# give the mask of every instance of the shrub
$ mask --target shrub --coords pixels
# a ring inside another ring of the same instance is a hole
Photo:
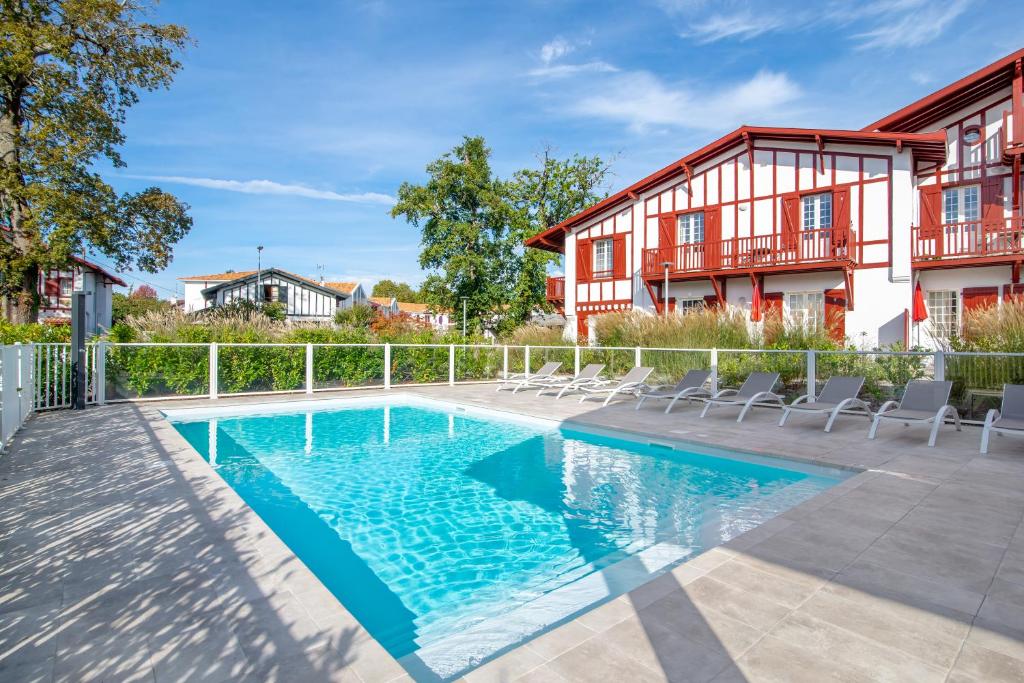
[[[112,322],[116,323],[124,320],[129,317],[135,316],[150,312],[159,312],[169,310],[172,306],[170,302],[160,300],[154,297],[137,296],[141,288],[129,296],[119,293],[113,293],[111,308]]]
[[[554,328],[537,325],[528,324],[513,329],[502,339],[500,343],[516,346],[572,346],[571,342],[565,338],[563,330],[559,328]]]
[[[750,348],[752,342],[745,315],[741,310],[731,308],[724,310],[708,308],[689,312],[657,317],[641,311],[616,312],[595,316],[597,343],[602,346],[631,346],[693,348]]]
[[[31,342],[38,343],[66,343],[70,341],[71,331],[69,321],[63,320],[52,322],[21,324],[14,324],[0,319],[0,344],[27,343]]]
[[[336,325],[347,327],[362,328],[369,328],[378,315],[374,309],[367,305],[354,305],[348,308],[339,310],[335,313],[334,320]]]

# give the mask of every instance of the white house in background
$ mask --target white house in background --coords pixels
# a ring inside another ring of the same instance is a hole
[[[228,272],[219,274],[192,276],[179,278],[185,285],[185,312],[193,312],[242,300],[276,302],[284,303],[287,319],[297,321],[330,321],[338,309],[346,307],[346,302],[353,295],[306,278],[275,268],[270,268],[259,271]]]
[[[450,312],[445,310],[437,311],[432,310],[430,306],[426,304],[407,302],[397,302],[397,306],[399,314],[404,314],[424,324],[429,325],[434,329],[441,332],[447,331],[451,325],[451,316]]]
[[[568,333],[584,340],[593,334],[588,319],[609,310],[638,309],[652,313],[724,305],[747,309],[755,320],[754,299],[764,319],[800,319],[831,323],[830,332],[864,346],[940,342],[962,323],[962,312],[1024,295],[1020,276],[1024,253],[1021,164],[1024,156],[1024,50],[1020,50],[857,131],[742,126],[527,241],[527,245],[564,254],[565,276],[548,280],[548,299],[566,314]],[[909,316],[916,281],[923,287],[930,317],[916,331]]]
[[[321,285],[341,292],[349,297],[344,300],[342,307],[347,308],[359,305],[367,305],[367,295],[361,283],[353,282],[330,282],[320,281]]]
[[[398,301],[393,297],[380,297],[370,296],[367,301],[368,305],[386,317],[399,314]]]
[[[125,287],[126,283],[121,278],[98,265],[90,262],[81,257],[73,256],[69,268],[60,270],[39,271],[38,291],[40,299],[39,318],[43,320],[63,319],[71,320],[71,293],[79,289],[85,292],[85,307],[86,333],[90,335],[99,333],[109,328],[111,324],[113,286]]]

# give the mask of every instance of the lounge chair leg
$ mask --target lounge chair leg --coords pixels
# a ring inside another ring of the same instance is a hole
[[[671,400],[664,412],[666,414],[670,413],[675,404],[679,399],[679,395],[675,395]]]
[[[784,408],[782,416],[781,416],[777,426],[779,427],[783,427],[789,416],[790,412],[789,408]]]
[[[824,431],[829,434],[831,430],[836,419],[840,413],[840,409],[838,407],[832,411],[827,422]]]
[[[744,405],[740,412],[740,413],[736,420],[738,423],[742,421],[747,413],[752,407],[754,399],[752,398],[746,403]]]
[[[643,404],[646,399],[646,396],[641,396],[638,401],[637,405],[636,405],[634,409],[638,411]]]
[[[602,405],[604,407],[606,407],[614,396],[616,395],[616,391],[612,391],[606,398]]]
[[[875,438],[878,426],[880,421],[880,417],[876,415],[873,419],[869,432],[868,438],[873,440]]]
[[[989,441],[990,433],[989,425],[987,423],[983,428],[980,447],[980,454],[987,454],[988,450]]]
[[[934,447],[937,439],[938,431],[943,421],[942,419],[936,418],[933,422],[928,443],[929,447]]]
[[[705,406],[700,415],[700,418],[704,418],[710,409],[712,407],[713,403],[709,402],[705,404]]]

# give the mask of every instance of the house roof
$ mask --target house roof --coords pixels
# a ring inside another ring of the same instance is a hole
[[[372,303],[380,306],[389,307],[393,305],[391,304],[395,301],[393,297],[376,297],[372,296],[367,299]]]
[[[128,284],[117,275],[94,263],[78,256],[72,256],[71,260],[80,265],[91,269],[102,275],[105,279],[115,284],[124,287]]]
[[[322,285],[310,279],[276,268],[269,268],[259,271],[260,277],[266,277],[272,274],[289,279],[307,287],[335,296],[339,296],[343,294],[342,292]],[[202,290],[204,295],[240,281],[252,279],[256,277],[258,271],[247,271],[243,273],[235,273],[236,277],[232,279],[220,281],[212,280],[217,283]]]
[[[352,294],[359,285],[357,282],[325,282],[322,284],[326,287],[337,290],[345,294]]]
[[[893,113],[866,126],[863,130],[871,131],[920,130],[971,104],[1012,85],[1018,61],[1024,59],[1024,49],[1021,49],[961,79],[914,102]]]
[[[626,188],[600,201],[560,223],[525,241],[527,246],[558,252],[563,251],[565,234],[597,214],[628,202],[635,201],[640,193],[662,183],[692,171],[697,166],[708,161],[739,144],[753,145],[755,140],[795,141],[816,143],[824,147],[830,144],[851,144],[877,146],[908,147],[913,150],[917,160],[940,162],[945,161],[946,149],[945,132],[921,133],[899,133],[887,132],[742,126],[730,133],[661,169]]]
[[[231,271],[220,273],[205,275],[187,276],[176,278],[181,281],[229,281],[255,274],[258,271],[252,270],[245,271]]]
[[[428,313],[432,312],[429,306],[426,304],[410,302],[397,302],[397,305],[400,312],[409,313]]]

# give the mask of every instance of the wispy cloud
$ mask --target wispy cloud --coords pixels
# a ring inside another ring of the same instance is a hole
[[[967,10],[971,0],[957,0],[947,3],[919,2],[915,0],[905,0],[887,8],[883,4],[879,13],[883,18],[875,28],[853,35],[853,38],[859,42],[858,49],[910,47],[917,47],[930,42],[940,36],[953,21]]]
[[[547,65],[533,69],[527,72],[527,75],[534,77],[549,78],[556,78],[567,77],[587,73],[614,73],[620,70],[613,65],[603,61],[598,60],[579,64],[557,64]]]
[[[539,54],[541,61],[545,64],[549,64],[560,59],[575,50],[575,45],[561,37],[556,37],[541,47]]]
[[[728,15],[713,15],[705,20],[691,24],[687,30],[682,33],[683,37],[693,37],[700,43],[705,44],[729,38],[735,38],[739,40],[748,40],[763,34],[777,30],[784,25],[782,17],[770,15],[756,15],[748,10],[734,14]]]
[[[801,97],[801,89],[784,73],[761,71],[749,79],[714,90],[705,90],[681,84],[670,84],[647,72],[626,72],[603,83],[586,95],[572,97],[566,108],[578,116],[596,117],[625,123],[632,131],[641,132],[656,126],[680,127],[707,130],[716,130],[753,120],[762,121],[778,117]]]
[[[354,203],[395,204],[395,199],[389,195],[375,192],[353,193],[340,193],[328,190],[320,190],[303,185],[280,183],[268,180],[238,180],[183,176],[140,175],[127,177],[166,183],[186,185],[247,194],[293,196],[323,200]]]

